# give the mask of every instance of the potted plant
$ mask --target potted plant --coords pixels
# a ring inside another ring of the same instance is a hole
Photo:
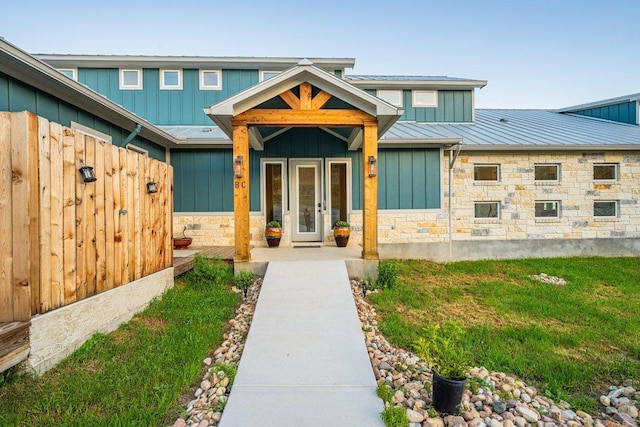
[[[183,229],[182,233],[182,237],[175,237],[173,238],[174,248],[177,249],[186,249],[192,242],[192,238],[186,236],[185,232],[187,228],[186,225]]]
[[[265,236],[269,247],[278,247],[282,236],[282,230],[280,222],[276,220],[267,223],[265,230]]]
[[[424,336],[418,339],[414,344],[417,355],[421,357],[431,366],[433,379],[432,388],[433,394],[432,398],[434,409],[443,414],[458,415],[463,392],[467,377],[467,373],[471,365],[471,353],[461,345],[464,334],[462,327],[459,323],[451,322],[441,324],[436,324],[423,328]]]
[[[338,247],[346,247],[350,236],[350,226],[348,222],[339,220],[333,224],[333,230],[334,238]]]

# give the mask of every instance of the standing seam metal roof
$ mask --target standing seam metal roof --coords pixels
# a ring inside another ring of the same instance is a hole
[[[579,115],[557,113],[544,110],[517,110],[477,109],[475,123],[462,124],[442,123],[397,122],[380,140],[391,143],[394,139],[408,139],[462,138],[465,147],[485,147],[510,149],[520,147],[552,148],[592,146],[610,146],[614,148],[618,145],[637,145],[640,150],[640,127],[626,124],[596,119]]]
[[[640,127],[632,125],[597,119],[580,115],[562,114],[544,110],[521,110],[477,109],[475,123],[422,123],[402,121],[396,122],[382,137],[380,141],[389,145],[395,141],[427,143],[431,140],[454,139],[462,139],[465,148],[513,149],[522,148],[530,148],[539,149],[543,148],[556,149],[594,146],[598,147],[637,146],[640,151]],[[214,139],[219,143],[229,139],[217,126],[161,126],[163,130],[181,140],[203,141]]]

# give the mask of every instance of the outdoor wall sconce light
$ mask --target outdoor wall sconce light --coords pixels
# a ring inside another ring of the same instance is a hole
[[[241,155],[237,155],[234,161],[234,168],[233,166],[234,174],[235,178],[242,178],[243,174],[242,168],[243,164],[243,158]]]
[[[377,161],[375,157],[373,156],[369,156],[368,159],[368,175],[369,177],[373,177],[377,176]]]
[[[78,169],[81,174],[83,179],[83,183],[95,182],[97,179],[94,173],[93,167],[85,165]]]
[[[155,182],[152,181],[147,183],[147,190],[149,194],[156,193],[158,191],[156,182]]]

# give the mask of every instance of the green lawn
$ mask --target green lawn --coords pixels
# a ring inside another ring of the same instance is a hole
[[[240,301],[240,296],[232,292],[229,283],[232,274],[227,266],[220,264],[213,268],[207,267],[207,261],[199,260],[201,269],[218,276],[221,280],[204,280],[204,274],[188,276],[186,281],[181,280],[159,300],[152,302],[148,309],[111,334],[97,334],[60,365],[40,378],[33,378],[13,370],[0,377],[0,425],[49,426],[154,426],[172,423],[178,415],[175,411],[180,397],[200,378],[203,358],[221,342],[224,329]]]
[[[400,262],[400,276],[395,288],[369,296],[381,318],[380,329],[393,345],[410,349],[425,325],[451,320],[461,321],[465,327],[466,343],[476,357],[475,362],[492,370],[513,374],[537,386],[550,397],[566,399],[575,406],[590,411],[594,410],[596,393],[605,391],[608,385],[630,378],[640,379],[640,258],[557,258],[547,259],[465,262],[442,264],[414,260]],[[528,276],[545,272],[566,279],[567,286],[558,286],[535,281]]]

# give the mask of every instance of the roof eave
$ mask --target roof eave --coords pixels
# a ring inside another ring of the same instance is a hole
[[[487,85],[487,81],[471,80],[454,81],[442,80],[426,81],[408,80],[404,81],[400,80],[346,80],[353,85],[365,89],[395,89],[399,88],[408,89],[454,89],[469,90],[478,88],[482,88]]]
[[[174,148],[178,142],[172,136],[159,129],[152,124],[83,85],[62,74],[47,64],[35,58],[3,39],[0,39],[0,57],[2,65],[2,72],[33,87],[49,94],[124,129],[133,131],[138,123],[143,127],[138,135],[166,148]]]
[[[156,56],[112,55],[68,55],[46,54],[34,54],[36,58],[58,68],[81,65],[85,67],[98,68],[112,68],[131,67],[135,66],[149,68],[164,68],[169,67],[192,68],[200,68],[205,67],[231,69],[262,69],[272,71],[278,71],[287,69],[304,59],[295,57],[212,57],[190,56]],[[355,58],[309,58],[312,62],[322,68],[333,69],[353,68],[355,64]]]

